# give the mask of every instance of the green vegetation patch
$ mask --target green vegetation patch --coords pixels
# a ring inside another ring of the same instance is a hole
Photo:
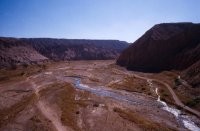
[[[200,98],[197,98],[193,99],[189,99],[186,103],[186,105],[190,107],[194,107],[200,103]]]

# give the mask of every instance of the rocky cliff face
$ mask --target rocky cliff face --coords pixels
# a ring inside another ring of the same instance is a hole
[[[48,61],[48,58],[47,58],[39,53],[33,48],[31,46],[16,39],[7,39],[3,38],[1,39],[0,40],[0,68],[3,67],[9,67],[14,68],[18,65],[25,65],[36,64],[40,64],[44,63]]]
[[[113,59],[117,58],[124,48],[125,48],[129,45],[125,42],[116,40],[83,40],[63,39],[59,39],[41,38],[37,38],[33,39],[21,39],[23,42],[28,43],[35,49],[43,55],[50,59],[55,60],[98,60]]]
[[[40,38],[33,38],[27,39],[23,38],[21,39],[9,38],[0,38],[0,63],[1,61],[0,67],[6,67],[10,65],[25,64],[34,64],[45,62],[49,60],[57,61],[66,60],[99,60],[114,59],[118,57],[122,50],[128,46],[129,45],[125,42],[116,40],[82,40],[62,39]]]
[[[120,56],[117,61],[117,64],[125,66],[129,69],[134,70],[148,72],[155,72],[164,70],[168,70],[175,69],[182,70],[190,66],[196,62],[200,59],[200,24],[186,23],[165,23],[156,25],[149,30],[141,37],[135,42],[122,52]]]

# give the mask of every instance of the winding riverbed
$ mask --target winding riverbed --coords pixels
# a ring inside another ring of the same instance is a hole
[[[79,78],[75,78],[75,87],[78,89],[84,90],[95,94],[101,96],[110,97],[117,100],[127,102],[131,104],[138,104],[137,100],[135,100],[132,98],[128,96],[114,92],[113,91],[100,88],[92,88],[87,85],[81,84],[81,79]],[[162,104],[162,109],[174,115],[178,121],[180,121],[184,126],[186,128],[192,131],[200,131],[200,129],[191,119],[189,115],[182,115],[180,110],[173,108],[168,106],[166,102],[160,100],[160,97],[158,93],[158,88],[155,89],[156,93],[158,96],[158,97],[157,101]],[[147,82],[152,86],[151,80]]]
[[[158,98],[157,101],[161,103],[163,105],[162,109],[167,111],[174,115],[179,121],[181,121],[184,126],[188,129],[192,131],[200,131],[200,129],[192,120],[191,122],[190,116],[186,115],[181,115],[181,111],[179,110],[168,106],[166,102],[160,100],[160,95],[158,93],[158,88],[156,88],[156,91],[155,89],[157,96],[158,94]]]
[[[138,104],[137,102],[130,97],[126,96],[123,95],[118,93],[107,90],[100,88],[102,89],[97,88],[96,90],[96,88],[92,88],[86,85],[80,83],[81,79],[80,81],[80,78],[76,78],[76,80],[75,84],[76,88],[90,92],[100,96],[110,97],[120,101],[123,101],[128,102],[132,104]]]

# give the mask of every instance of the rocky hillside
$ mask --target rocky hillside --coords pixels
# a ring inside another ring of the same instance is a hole
[[[117,64],[127,67],[128,69],[147,72],[155,72],[165,70],[170,70],[175,69],[182,70],[187,68],[199,60],[200,60],[200,24],[186,23],[164,23],[156,25],[149,30],[141,37],[135,42],[126,49],[123,52],[117,60]]]
[[[38,64],[43,63],[48,61],[48,58],[45,57],[39,53],[33,48],[31,46],[16,39],[6,39],[2,38],[1,40],[0,38],[0,68],[3,67],[8,67],[15,68],[17,64],[18,65],[24,65],[24,66],[32,64]]]
[[[23,38],[19,39],[13,38],[0,38],[0,67],[7,67],[12,65],[29,64],[34,64],[41,63],[45,62],[49,60],[57,61],[66,60],[97,60],[114,59],[118,57],[122,50],[128,46],[128,43],[122,41],[114,40],[82,40],[62,39],[40,38],[33,38],[27,39]]]
[[[28,43],[36,50],[48,58],[54,60],[98,60],[113,59],[117,58],[124,48],[125,48],[129,45],[125,42],[116,40],[86,40],[60,39],[40,38],[36,38],[32,39],[21,39],[23,42]]]
[[[182,73],[182,78],[188,82],[193,88],[200,88],[200,60],[194,64],[187,69]]]

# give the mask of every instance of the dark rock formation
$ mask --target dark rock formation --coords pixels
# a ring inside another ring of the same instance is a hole
[[[65,60],[99,60],[114,59],[118,57],[122,50],[128,46],[128,43],[122,41],[114,40],[84,40],[62,39],[40,38],[33,38],[27,39],[23,38],[19,39],[13,38],[0,38],[0,67],[7,67],[10,65],[31,64],[35,64],[43,62],[45,62],[48,60],[58,61]]]
[[[135,42],[122,52],[120,56],[117,61],[117,65],[118,64],[122,66],[126,66],[128,69],[147,72],[156,72],[164,70],[171,70],[173,69],[182,70],[190,66],[196,62],[200,59],[200,24],[186,23],[165,23],[156,25],[149,30],[141,37]]]
[[[192,87],[196,88],[200,88],[200,60],[194,64],[187,69],[182,73],[182,78],[188,82]]]

